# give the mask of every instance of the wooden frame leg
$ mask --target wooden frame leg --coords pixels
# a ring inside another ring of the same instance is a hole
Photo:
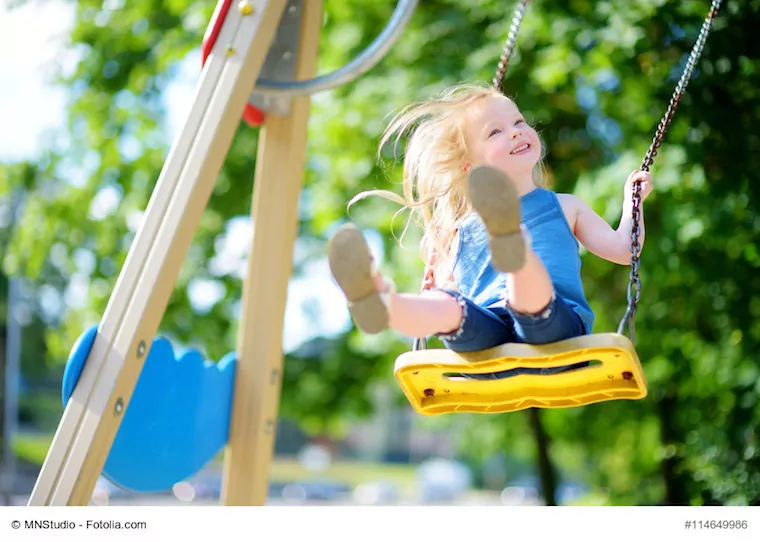
[[[260,134],[252,212],[255,228],[244,286],[242,316],[240,325],[233,410],[224,468],[222,502],[226,505],[261,505],[265,503],[269,481],[269,468],[273,452],[282,370],[282,341],[287,290],[293,264],[292,254],[298,226],[298,205],[304,173],[310,97],[294,98],[290,115],[286,117],[268,116]],[[323,0],[304,1],[296,78],[305,79],[314,76],[322,16]]]
[[[230,11],[202,74],[196,97],[187,121],[169,154],[146,212],[145,220],[133,244],[116,284],[78,384],[66,408],[30,499],[29,505],[85,505],[89,503],[97,479],[101,472],[171,294],[181,267],[230,145],[249,94],[256,80],[285,7],[287,0],[251,0],[253,12],[245,15],[235,8]],[[227,54],[228,45],[232,46],[231,54]]]

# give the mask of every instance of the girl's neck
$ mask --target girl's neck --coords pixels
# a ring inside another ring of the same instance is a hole
[[[537,188],[533,180],[532,172],[528,172],[525,174],[511,176],[511,178],[514,183],[518,193],[520,197],[521,197],[531,192]]]

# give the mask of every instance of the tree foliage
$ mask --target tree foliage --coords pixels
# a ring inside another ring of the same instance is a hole
[[[649,381],[650,394],[644,401],[604,403],[582,408],[543,412],[542,420],[553,441],[552,454],[561,471],[608,491],[609,502],[622,504],[679,503],[745,504],[760,499],[760,454],[756,429],[760,421],[760,251],[759,157],[760,85],[760,1],[730,0],[725,3],[652,169],[656,190],[646,205],[647,239],[642,258],[643,295],[637,318],[637,348]],[[186,57],[196,55],[214,4],[174,0],[116,2],[77,1],[77,19],[60,54],[63,62],[59,81],[69,92],[68,127],[36,163],[21,222],[17,224],[5,260],[6,273],[22,270],[29,278],[58,292],[61,308],[46,337],[51,357],[61,362],[85,325],[100,318],[168,151],[166,90]],[[615,226],[619,217],[626,175],[639,167],[708,10],[708,1],[644,0],[571,1],[546,0],[530,3],[507,78],[506,90],[539,129],[548,149],[546,164],[553,188],[582,196]],[[458,81],[491,80],[508,29],[512,6],[496,0],[430,0],[422,2],[404,35],[379,66],[353,84],[314,97],[296,266],[300,275],[323,258],[325,239],[337,223],[350,219],[381,235],[385,268],[402,288],[417,290],[421,269],[412,234],[406,248],[395,242],[404,220],[391,221],[396,207],[376,199],[358,204],[347,217],[345,203],[358,191],[369,188],[398,188],[399,164],[375,159],[377,140],[389,113]],[[204,350],[214,360],[233,348],[241,293],[240,261],[220,262],[219,249],[240,231],[234,228],[249,212],[258,131],[241,124],[161,325],[161,331]],[[391,332],[365,338],[352,329],[337,337],[318,340],[289,355],[280,410],[319,428],[368,411],[367,390],[381,382],[390,385],[392,361],[409,343]],[[396,5],[389,0],[332,0],[327,2],[319,68],[322,73],[346,63],[377,35]],[[527,416],[472,417],[464,427],[471,456],[501,451],[522,458],[534,454]],[[597,316],[597,331],[613,331],[624,309],[628,271],[583,253],[584,281]],[[209,307],[194,307],[189,292],[200,284],[213,284],[222,294]]]

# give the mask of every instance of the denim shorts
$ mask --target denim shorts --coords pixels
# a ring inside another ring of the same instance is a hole
[[[449,334],[436,334],[442,340],[447,349],[458,352],[468,352],[484,350],[508,343],[545,344],[585,335],[586,331],[580,317],[562,297],[555,295],[546,308],[536,314],[525,314],[514,311],[507,306],[501,307],[483,308],[461,294],[450,290],[441,290],[453,296],[462,306],[463,316],[459,329]],[[485,379],[497,379],[520,374],[553,374],[588,366],[590,362],[582,362],[576,364],[553,368],[517,368],[499,373],[492,373],[485,375],[464,375],[472,378]]]

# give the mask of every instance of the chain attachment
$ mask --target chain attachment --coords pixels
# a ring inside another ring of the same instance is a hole
[[[722,0],[713,0],[707,17],[702,26],[697,40],[687,60],[684,70],[672,96],[666,111],[656,129],[653,140],[644,158],[640,170],[648,172],[668,129],[671,124],[676,110],[681,101],[693,71],[701,55],[709,33],[719,10]],[[639,274],[641,249],[639,241],[640,227],[641,189],[640,182],[633,184],[632,200],[631,257],[626,311],[619,324],[617,334],[623,334],[627,323],[629,339],[635,344],[635,315],[640,298],[642,286]]]
[[[509,61],[514,51],[516,44],[518,31],[530,0],[520,0],[515,10],[506,43],[499,61],[496,73],[492,83],[494,88],[500,92],[502,91],[502,85],[504,76],[507,70]]]

